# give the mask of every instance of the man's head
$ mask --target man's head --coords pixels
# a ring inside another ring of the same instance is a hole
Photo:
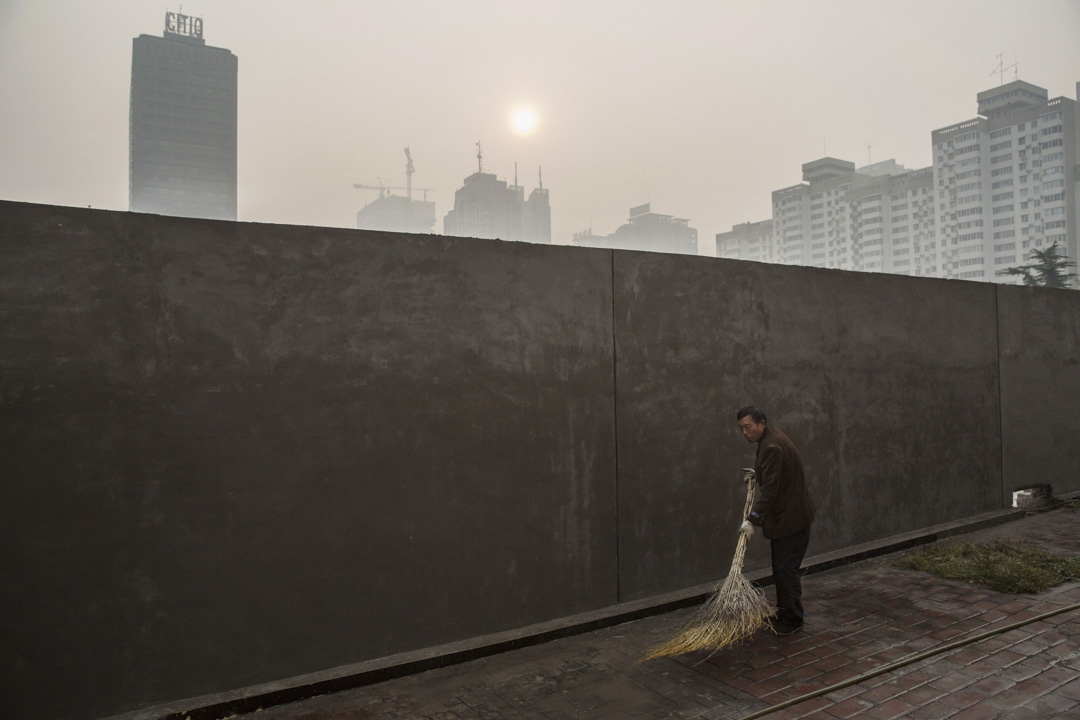
[[[749,442],[758,442],[761,438],[765,430],[766,424],[766,417],[764,412],[759,408],[755,406],[747,406],[740,409],[737,413],[737,423],[740,431],[745,439]]]

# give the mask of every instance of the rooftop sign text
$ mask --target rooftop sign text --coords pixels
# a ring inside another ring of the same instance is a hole
[[[198,18],[177,13],[167,12],[165,18],[165,32],[173,34],[185,36],[193,38],[202,39],[203,33],[203,23],[202,18]]]

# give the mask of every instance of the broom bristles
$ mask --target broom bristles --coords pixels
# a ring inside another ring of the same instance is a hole
[[[671,640],[648,651],[641,661],[707,650],[711,654],[739,643],[766,625],[774,609],[762,590],[754,585],[742,575],[742,570],[748,537],[741,533],[728,576],[714,591],[705,603],[698,609],[684,628]],[[752,504],[755,484],[753,480],[749,484],[744,520]]]

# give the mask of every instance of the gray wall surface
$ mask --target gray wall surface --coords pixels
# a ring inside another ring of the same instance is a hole
[[[1013,491],[1039,484],[1050,484],[1055,494],[1080,491],[1080,314],[1078,293],[1074,291],[1002,286],[997,288],[1001,376],[1004,491],[1003,503],[1011,504]]]
[[[980,283],[950,282],[732,261],[712,262],[647,253],[619,253],[615,257],[620,529],[620,591],[627,600],[707,581],[727,573],[746,496],[737,468],[753,465],[757,445],[748,445],[735,428],[735,411],[743,405],[759,405],[800,450],[819,512],[809,553],[824,552],[1002,507],[994,286]],[[748,567],[768,567],[768,543],[751,543]],[[964,408],[962,423],[954,408]]]
[[[616,575],[610,254],[424,235],[410,238],[336,230],[232,224],[0,203],[0,428],[6,469],[0,497],[2,659],[0,717],[92,718],[158,701],[224,690],[513,627],[616,603]]]
[[[774,266],[717,259],[332,229],[228,223],[0,202],[0,435],[6,471],[0,485],[0,717],[91,718],[306,673],[538,622],[717,579],[727,572],[744,497],[737,469],[753,462],[753,449],[734,430],[734,410],[755,402],[800,446],[820,509],[810,552],[821,552],[998,508],[1034,474],[1055,477],[1054,491],[1076,490],[1080,387],[1076,379],[1080,293]],[[748,563],[767,567],[767,543],[755,542]],[[1027,421],[1045,407],[1053,412],[1042,433]]]

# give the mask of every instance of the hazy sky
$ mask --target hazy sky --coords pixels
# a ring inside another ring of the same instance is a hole
[[[436,188],[437,232],[463,178],[476,170],[476,141],[482,141],[485,169],[512,181],[515,161],[527,194],[535,187],[539,164],[551,196],[553,241],[564,244],[577,229],[613,232],[633,205],[651,201],[653,211],[689,218],[705,254],[712,254],[714,236],[737,223],[770,218],[771,191],[801,182],[800,165],[826,154],[864,164],[891,158],[910,168],[931,164],[930,131],[976,116],[975,93],[999,85],[997,54],[1019,61],[1019,78],[1074,99],[1080,74],[1080,0],[824,0],[801,2],[657,0],[438,0],[307,0],[192,0],[183,4],[185,14],[203,17],[206,44],[230,49],[239,59],[238,216],[244,221],[354,227],[356,211],[376,195],[352,188],[354,182],[405,185],[403,148],[410,145],[416,166],[414,185]],[[127,210],[128,109],[132,37],[162,34],[165,11],[181,7],[144,0],[0,0],[0,199]],[[510,114],[522,104],[534,108],[539,121],[531,135],[515,133]]]

